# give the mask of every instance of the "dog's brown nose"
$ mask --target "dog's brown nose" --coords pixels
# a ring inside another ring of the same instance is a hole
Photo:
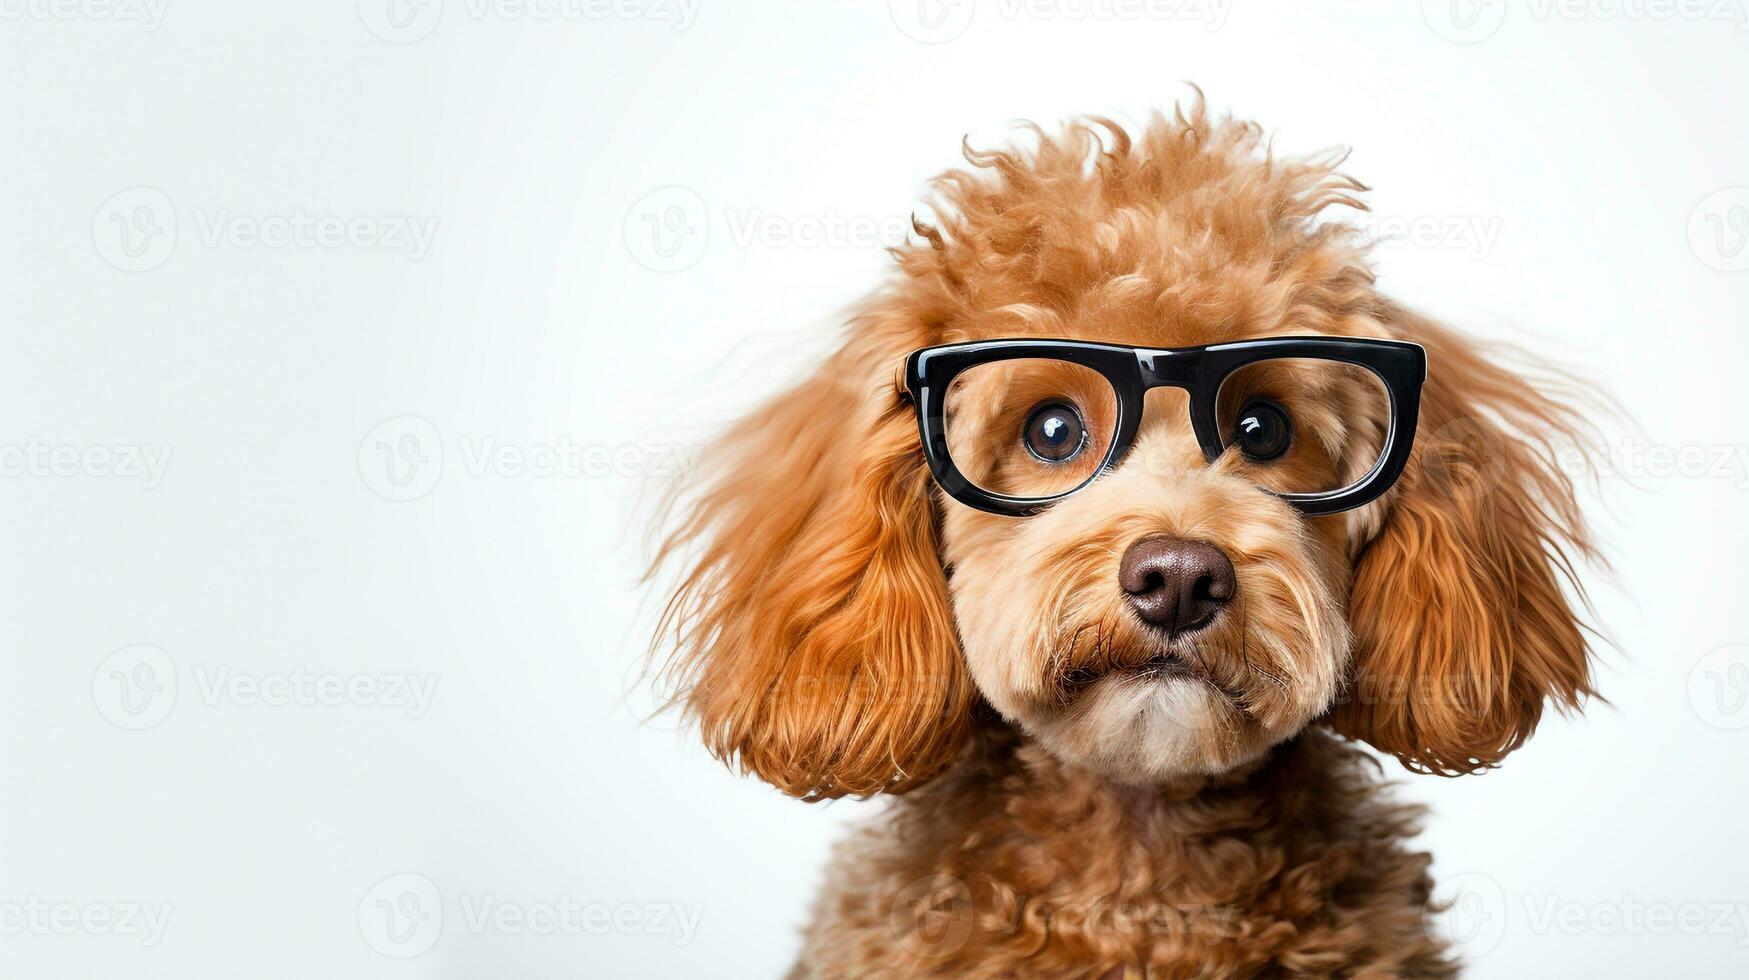
[[[1236,576],[1231,562],[1223,551],[1207,542],[1162,536],[1138,540],[1125,551],[1120,564],[1119,579],[1133,609],[1145,622],[1173,633],[1185,632],[1205,626],[1236,593]]]

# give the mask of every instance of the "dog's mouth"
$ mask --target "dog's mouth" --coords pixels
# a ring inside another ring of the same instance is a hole
[[[1163,680],[1175,678],[1194,679],[1212,683],[1207,671],[1187,658],[1169,651],[1161,651],[1143,660],[1129,663],[1108,663],[1096,666],[1085,665],[1068,668],[1058,674],[1058,685],[1062,694],[1071,700],[1104,678],[1120,678],[1138,680]]]
[[[1057,677],[1057,694],[1061,705],[1071,704],[1099,682],[1109,680],[1121,683],[1144,683],[1183,680],[1205,684],[1244,715],[1251,715],[1244,694],[1221,683],[1205,664],[1193,655],[1187,655],[1164,649],[1143,659],[1126,662],[1108,662],[1097,665],[1079,665],[1062,670]]]
[[[1146,678],[1185,677],[1199,677],[1204,674],[1185,659],[1170,652],[1162,652],[1137,663],[1096,668],[1087,666],[1072,668],[1063,672],[1062,679],[1064,684],[1077,688],[1084,688],[1103,677],[1118,675]]]

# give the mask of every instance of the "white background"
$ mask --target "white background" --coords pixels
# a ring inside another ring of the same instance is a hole
[[[1741,4],[1595,5],[1225,3],[1161,17],[1121,0],[1052,13],[1006,3],[629,3],[611,11],[428,2],[391,21],[387,1],[251,4],[201,0],[0,0],[0,656],[0,975],[22,976],[778,976],[787,966],[828,843],[866,804],[805,805],[727,773],[666,718],[649,723],[638,671],[651,611],[640,590],[635,497],[645,477],[824,347],[840,312],[886,272],[882,249],[961,144],[1003,141],[1010,122],[1101,111],[1132,120],[1203,85],[1214,107],[1263,122],[1288,154],[1348,143],[1377,214],[1428,236],[1379,248],[1380,283],[1391,295],[1482,333],[1512,336],[1603,381],[1636,420],[1593,454],[1639,473],[1637,490],[1615,481],[1593,508],[1618,572],[1588,575],[1608,635],[1598,704],[1579,721],[1552,720],[1498,773],[1456,780],[1406,776],[1403,792],[1436,807],[1425,837],[1479,976],[1724,977],[1749,973],[1749,646],[1745,314],[1749,312],[1749,37]],[[533,917],[566,900],[606,917],[546,936],[475,918],[483,905]],[[312,685],[435,683],[423,710],[391,689],[345,688],[327,704],[257,694],[299,674]],[[627,453],[542,476],[478,454],[502,446],[538,462],[564,445]],[[320,236],[257,242],[302,216],[343,222]],[[160,934],[104,922],[142,905],[169,914]],[[133,450],[170,455],[161,472],[118,464]],[[432,231],[415,255],[400,218]]]

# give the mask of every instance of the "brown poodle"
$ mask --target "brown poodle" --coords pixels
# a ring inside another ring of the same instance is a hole
[[[965,153],[975,170],[948,172],[935,181],[937,222],[895,253],[895,280],[860,307],[836,351],[806,380],[729,430],[707,458],[709,479],[674,499],[662,558],[680,569],[662,633],[675,644],[666,672],[714,754],[807,800],[889,794],[891,805],[838,849],[794,975],[1023,977],[1450,976],[1457,968],[1429,925],[1429,857],[1409,848],[1419,810],[1391,799],[1363,741],[1419,772],[1455,775],[1492,767],[1533,732],[1546,702],[1575,707],[1590,691],[1586,641],[1563,587],[1589,548],[1570,481],[1555,464],[1551,444],[1585,423],[1472,343],[1377,293],[1361,240],[1324,209],[1362,206],[1336,158],[1273,159],[1255,126],[1209,116],[1200,101],[1133,134],[1102,118],[1071,123],[1055,136],[1030,128],[1026,148]]]

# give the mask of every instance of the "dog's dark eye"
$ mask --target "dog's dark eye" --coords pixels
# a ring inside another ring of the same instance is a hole
[[[1260,400],[1248,403],[1238,415],[1231,441],[1249,461],[1264,462],[1279,458],[1287,451],[1292,439],[1292,426],[1286,411],[1273,402]]]
[[[1060,402],[1049,402],[1038,406],[1030,414],[1023,430],[1023,440],[1030,453],[1042,461],[1050,463],[1066,462],[1080,453],[1086,441],[1086,430],[1080,415],[1073,406]]]

